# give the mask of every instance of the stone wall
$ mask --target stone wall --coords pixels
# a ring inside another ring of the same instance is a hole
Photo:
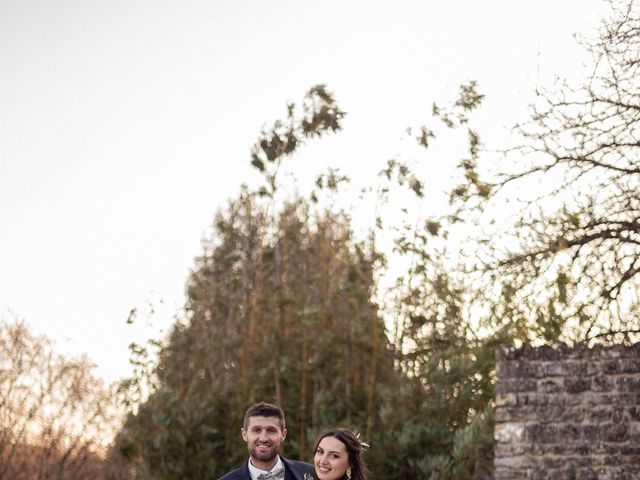
[[[590,348],[581,346],[570,348],[565,345],[535,348],[527,347],[517,350],[501,350],[497,352],[496,380],[495,480],[550,479],[607,480],[640,480],[640,343],[630,346],[596,347]]]

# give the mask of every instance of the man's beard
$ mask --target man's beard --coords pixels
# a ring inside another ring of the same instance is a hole
[[[276,443],[272,444],[268,451],[264,452],[259,452],[255,442],[250,448],[249,451],[251,457],[256,459],[262,462],[268,462],[272,460],[279,454],[280,448],[280,444]]]

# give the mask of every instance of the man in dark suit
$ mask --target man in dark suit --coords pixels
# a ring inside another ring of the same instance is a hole
[[[286,459],[280,456],[287,431],[285,427],[285,418],[283,410],[279,407],[272,404],[261,402],[250,407],[246,412],[241,433],[243,439],[247,444],[250,459],[237,469],[226,474],[218,480],[304,480],[304,474],[313,472],[313,466],[308,463]]]

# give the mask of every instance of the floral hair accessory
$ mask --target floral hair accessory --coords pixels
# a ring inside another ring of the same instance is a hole
[[[303,480],[314,480],[312,474],[308,472],[306,472],[303,477]]]
[[[359,442],[362,448],[364,449],[368,449],[370,446],[369,444],[365,442],[360,439],[360,433],[354,431],[353,433],[356,438]]]

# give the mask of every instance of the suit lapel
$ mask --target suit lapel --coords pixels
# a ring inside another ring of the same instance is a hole
[[[245,463],[241,473],[240,474],[238,480],[252,480],[248,465],[248,461]]]
[[[296,476],[292,470],[291,465],[284,461],[284,459],[283,458],[283,463],[285,467],[285,473],[284,480],[296,480]]]
[[[284,480],[303,480],[304,470],[300,468],[284,459],[283,458],[283,462],[285,466],[285,475]]]

